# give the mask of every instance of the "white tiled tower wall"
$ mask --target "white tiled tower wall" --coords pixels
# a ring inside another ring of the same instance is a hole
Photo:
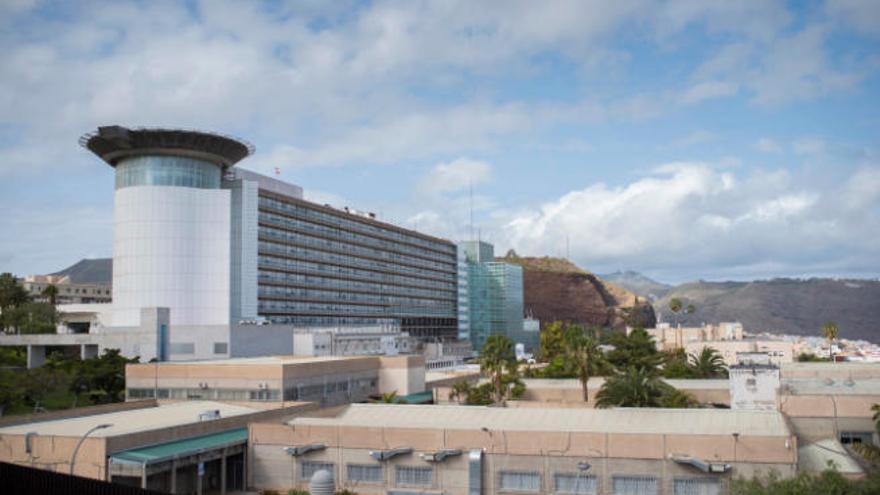
[[[137,186],[117,189],[115,193],[113,267],[113,326],[139,326],[141,307],[169,307],[171,325],[224,325],[230,322],[230,191],[221,189],[203,189],[167,186]]]

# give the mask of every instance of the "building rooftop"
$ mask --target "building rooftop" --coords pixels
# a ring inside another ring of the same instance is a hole
[[[112,424],[113,426],[93,432],[89,437],[110,437],[177,426],[199,422],[199,414],[207,411],[220,410],[220,418],[239,416],[259,412],[257,409],[210,401],[186,401],[176,403],[150,407],[71,418],[21,424],[0,429],[0,434],[24,434],[35,431],[38,435],[49,435],[79,437],[95,426],[103,424]]]
[[[837,380],[829,378],[824,379],[816,378],[795,378],[791,379],[785,379],[782,384],[783,392],[794,395],[880,395],[880,379],[871,378],[865,379],[864,378]]]
[[[663,381],[677,389],[682,390],[729,390],[729,381],[726,379],[664,379]],[[580,381],[576,379],[555,379],[529,378],[523,380],[527,390],[532,389],[581,389]],[[603,377],[591,377],[588,382],[588,387],[592,390],[597,389],[603,385],[606,379]],[[488,379],[482,379],[480,383],[487,383]]]
[[[250,357],[208,360],[179,361],[166,361],[159,364],[163,366],[207,365],[215,365],[219,366],[228,365],[281,365],[308,364],[339,361],[347,361],[360,360],[378,356],[263,356],[261,357]],[[156,363],[140,363],[144,365],[153,365]]]
[[[333,418],[295,418],[287,423],[296,426],[336,426],[475,430],[542,431],[556,431],[641,434],[726,435],[738,434],[743,435],[786,437],[791,434],[781,413],[774,411],[750,411],[707,409],[659,409],[637,408],[593,409],[530,408],[504,408],[469,406],[353,404]]]
[[[166,154],[192,156],[210,161],[222,167],[230,167],[254,152],[254,146],[242,140],[219,134],[192,130],[153,128],[130,128],[115,125],[98,127],[97,131],[83,135],[80,139],[80,145],[98,155],[102,160],[115,167],[120,160],[132,156]]]

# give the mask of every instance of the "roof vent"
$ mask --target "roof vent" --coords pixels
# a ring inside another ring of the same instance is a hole
[[[220,419],[220,412],[219,408],[214,410],[207,410],[200,413],[198,417],[200,421],[209,421],[213,420]]]
[[[309,493],[312,495],[332,495],[335,491],[335,483],[332,475],[329,471],[321,469],[315,472],[312,477],[309,484]]]

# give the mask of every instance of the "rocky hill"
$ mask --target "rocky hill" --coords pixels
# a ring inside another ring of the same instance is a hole
[[[699,324],[703,322],[741,321],[747,331],[762,331],[803,335],[818,335],[822,324],[829,320],[834,321],[840,329],[840,337],[880,342],[880,281],[873,280],[839,279],[775,279],[770,280],[747,282],[697,282],[682,284],[672,289],[654,304],[655,311],[662,316],[663,321],[673,321],[673,317],[668,308],[670,299],[674,297],[679,298],[685,304],[693,304],[697,310],[692,314],[679,316],[674,321],[686,324]]]
[[[600,278],[625,289],[637,295],[644,297],[651,301],[655,301],[663,297],[673,286],[659,282],[637,272],[629,270],[625,271],[617,271],[609,274],[599,275]]]
[[[577,323],[587,326],[598,326],[620,328],[626,326],[624,321],[633,306],[638,306],[638,311],[645,326],[653,326],[655,322],[653,309],[645,300],[626,290],[608,282],[564,259],[548,257],[528,257],[509,256],[496,259],[523,266],[524,298],[525,311],[545,323],[559,320]]]

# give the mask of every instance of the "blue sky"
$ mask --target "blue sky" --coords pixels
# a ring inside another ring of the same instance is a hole
[[[103,124],[200,128],[237,135],[255,143],[258,152],[240,166],[269,173],[279,166],[282,179],[301,185],[313,200],[374,211],[383,219],[455,240],[467,239],[471,187],[476,229],[502,252],[512,248],[522,255],[562,255],[569,243],[572,260],[595,273],[632,268],[664,281],[824,276],[878,277],[880,254],[880,2],[865,0],[786,2],[738,1],[407,2],[48,2],[17,0],[0,5],[0,210],[0,270],[21,274],[51,272],[83,258],[112,255],[112,170],[77,146],[78,136]]]

